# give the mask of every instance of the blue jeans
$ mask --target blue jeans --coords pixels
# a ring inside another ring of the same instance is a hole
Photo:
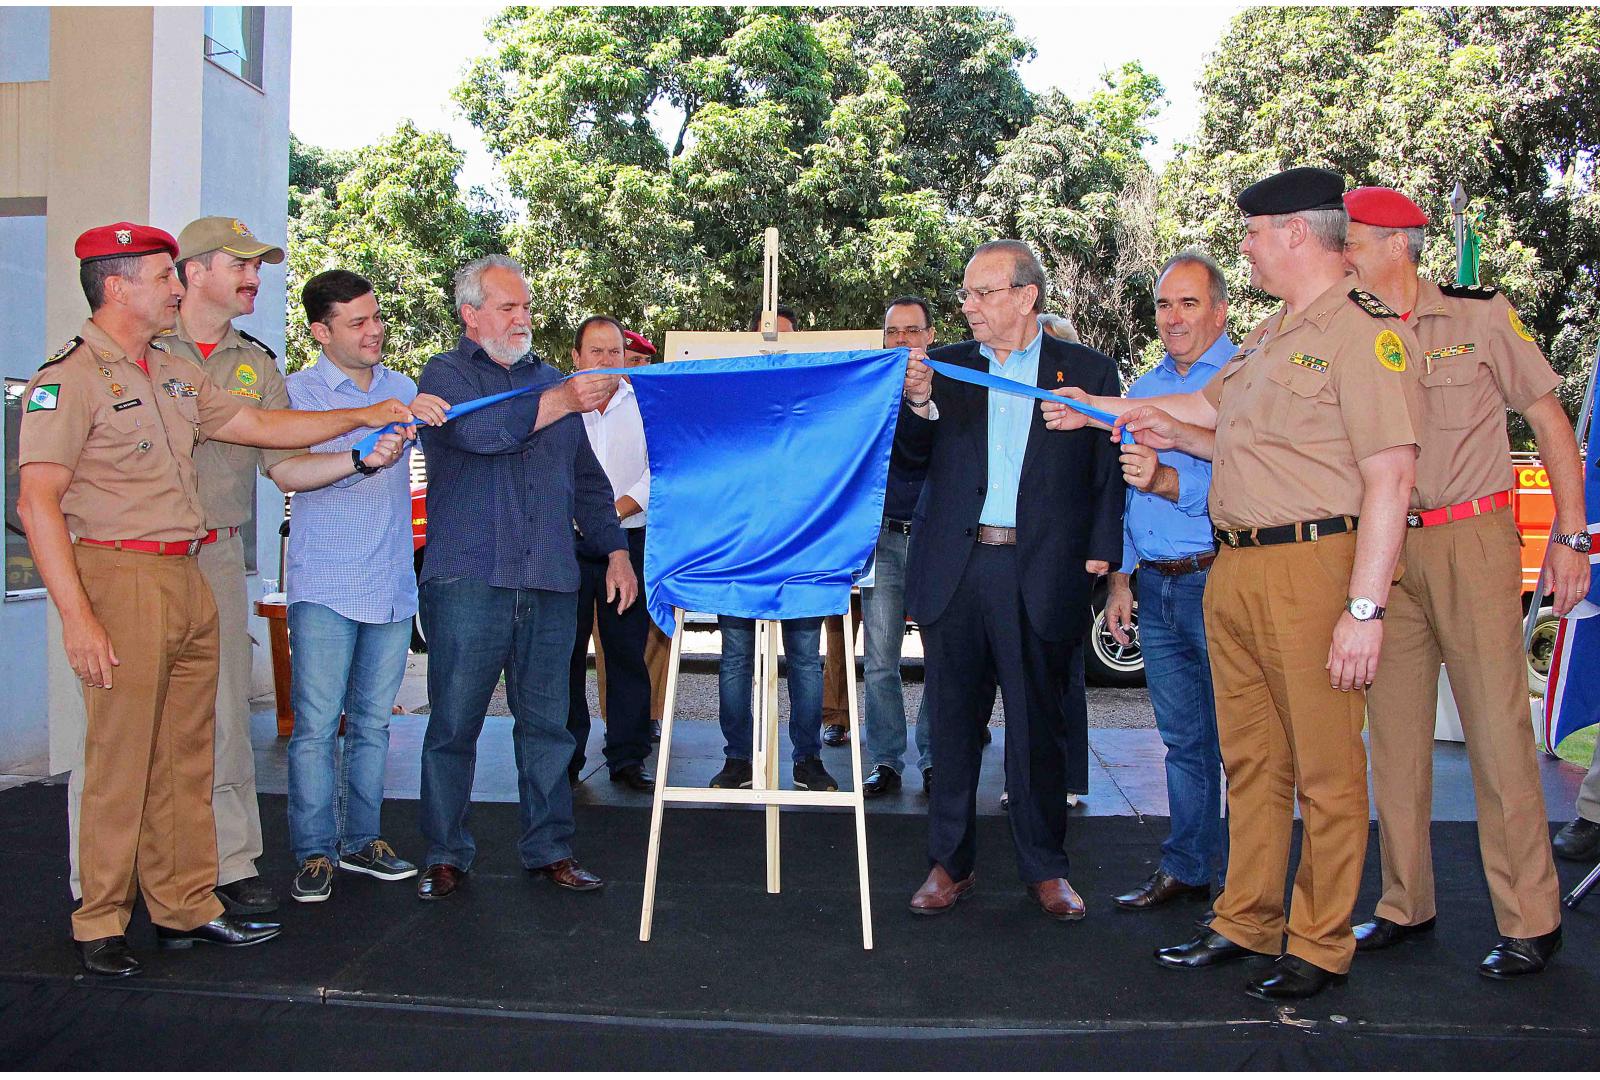
[[[881,528],[876,548],[872,587],[860,590],[864,640],[865,722],[865,748],[870,765],[885,765],[902,773],[907,741],[901,665],[906,626],[904,604],[905,577],[908,537],[898,526]],[[919,770],[931,767],[929,731],[924,707],[914,728]]]
[[[411,631],[410,620],[376,624],[353,621],[324,605],[301,601],[289,606],[287,620],[293,657],[292,700],[296,723],[288,745],[288,815],[291,845],[297,863],[322,855],[336,862],[341,854],[355,852],[381,836],[380,817],[385,781],[391,710],[404,676]],[[336,754],[340,713],[347,717],[342,754]]]
[[[470,869],[477,849],[468,827],[477,744],[489,702],[503,671],[506,677],[508,703],[514,719],[512,738],[518,779],[520,835],[518,849],[524,868],[542,867],[572,855],[571,842],[575,832],[572,795],[567,773],[575,743],[566,726],[568,710],[568,664],[577,623],[574,593],[492,587],[474,576],[432,578],[420,588],[421,615],[429,647],[428,689],[432,709],[422,749],[420,826],[430,845],[425,862]]]
[[[1211,884],[1214,871],[1225,870],[1227,839],[1221,816],[1221,764],[1215,707],[1202,612],[1203,594],[1209,571],[1170,576],[1147,570],[1136,575],[1140,641],[1157,728],[1167,749],[1165,766],[1169,801],[1170,835],[1162,845],[1162,869],[1186,884]]]
[[[789,730],[794,761],[820,756],[820,742],[823,668],[820,651],[822,621],[821,617],[783,620],[781,629],[790,707]],[[745,760],[752,759],[754,620],[719,615],[722,649],[719,671],[719,720],[726,743],[724,757]]]

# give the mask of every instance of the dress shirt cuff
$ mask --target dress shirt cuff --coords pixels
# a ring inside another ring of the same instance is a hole
[[[647,469],[642,477],[630,488],[624,492],[624,496],[633,498],[640,508],[641,512],[648,510],[649,501],[650,475]]]

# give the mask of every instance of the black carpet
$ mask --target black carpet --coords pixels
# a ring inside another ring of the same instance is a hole
[[[0,852],[14,887],[0,894],[0,1062],[36,1068],[1135,1068],[1590,1068],[1600,1057],[1595,955],[1600,898],[1566,918],[1566,948],[1544,976],[1508,984],[1489,983],[1473,970],[1496,937],[1470,825],[1435,825],[1440,924],[1434,938],[1358,959],[1349,984],[1287,1010],[1244,997],[1248,965],[1185,974],[1159,970],[1150,950],[1191,937],[1199,904],[1138,915],[1117,911],[1107,898],[1153,870],[1164,819],[1075,819],[1069,841],[1074,886],[1089,900],[1090,918],[1074,925],[1046,920],[1017,883],[1004,818],[981,818],[979,887],[950,915],[913,917],[904,906],[925,872],[923,819],[868,814],[876,949],[861,950],[853,830],[846,813],[784,813],[784,893],[766,895],[759,812],[668,808],[653,941],[637,941],[648,811],[579,806],[579,860],[609,881],[600,894],[573,895],[523,873],[514,854],[515,806],[486,803],[473,811],[480,856],[463,892],[445,903],[419,904],[411,886],[340,873],[329,903],[283,906],[284,936],[254,949],[159,953],[142,912],[129,931],[147,973],[110,985],[79,978],[69,936],[63,787],[34,785],[0,793]],[[284,892],[290,875],[282,797],[263,797],[268,877]],[[385,829],[403,856],[421,859],[415,802],[386,803]],[[1376,892],[1375,838],[1359,913],[1369,912]],[[1562,867],[1569,887],[1583,867]]]

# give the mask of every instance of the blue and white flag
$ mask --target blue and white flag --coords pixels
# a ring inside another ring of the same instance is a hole
[[[1552,752],[1570,734],[1600,722],[1600,617],[1600,574],[1594,573],[1594,565],[1600,558],[1598,551],[1590,554],[1591,587],[1587,595],[1560,621],[1546,688],[1544,734],[1545,747]],[[1600,463],[1596,460],[1600,442],[1590,433],[1585,466],[1585,501],[1588,532],[1600,535]]]

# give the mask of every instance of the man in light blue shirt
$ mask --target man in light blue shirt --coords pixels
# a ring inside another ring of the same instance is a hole
[[[1159,868],[1140,886],[1113,899],[1124,909],[1144,910],[1181,898],[1209,899],[1213,877],[1225,861],[1226,832],[1222,829],[1220,752],[1201,601],[1215,547],[1207,507],[1212,463],[1180,452],[1130,445],[1122,447],[1122,470],[1129,487],[1124,518],[1124,552],[1120,571],[1112,575],[1106,614],[1114,638],[1127,645],[1134,604],[1129,578],[1137,567],[1139,638],[1158,729],[1165,744],[1170,827]],[[1158,330],[1167,352],[1156,366],[1131,384],[1127,397],[1140,398],[1197,391],[1212,379],[1236,350],[1224,332],[1228,310],[1226,281],[1213,259],[1197,251],[1186,251],[1168,260],[1158,277],[1155,295]]]
[[[365,458],[353,447],[371,429],[357,429],[282,465],[337,473],[341,478],[294,486],[286,579],[290,641],[294,658],[292,692],[296,724],[288,748],[288,810],[291,842],[299,869],[290,890],[294,900],[310,904],[330,898],[334,865],[383,880],[403,880],[418,872],[382,838],[380,824],[391,710],[405,671],[412,621],[419,605],[414,575],[408,450],[399,434],[385,435]],[[312,333],[323,349],[314,365],[287,377],[288,394],[294,409],[319,411],[393,397],[443,422],[444,401],[417,393],[414,381],[381,365],[384,326],[370,282],[348,271],[331,270],[309,279],[301,293]],[[346,718],[342,766],[335,766],[340,714]]]

